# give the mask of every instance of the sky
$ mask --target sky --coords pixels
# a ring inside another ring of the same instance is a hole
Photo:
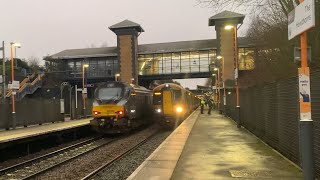
[[[218,13],[207,7],[203,7],[197,4],[197,0],[162,0],[158,1],[150,0],[0,0],[0,41],[5,41],[6,51],[6,57],[10,56],[9,46],[10,42],[19,42],[22,47],[17,50],[17,57],[27,59],[33,56],[39,58],[44,65],[43,56],[54,54],[66,49],[72,49],[94,47],[100,47],[103,45],[112,46],[116,46],[116,35],[107,28],[112,25],[127,19],[140,24],[146,31],[139,36],[139,44],[167,42],[216,38],[214,28],[208,26],[208,19],[212,16]],[[242,27],[239,32],[239,36],[243,36],[246,29]]]

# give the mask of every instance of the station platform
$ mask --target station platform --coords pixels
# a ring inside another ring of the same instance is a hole
[[[145,179],[160,180],[168,180],[166,179],[181,180],[190,179],[195,180],[218,179],[233,179],[237,178],[246,179],[302,179],[302,172],[298,167],[243,128],[238,129],[234,121],[219,114],[214,110],[211,115],[205,114],[200,114],[200,110],[196,110],[132,173],[127,180],[141,180]]]
[[[47,134],[66,130],[70,129],[77,128],[84,126],[89,125],[91,117],[87,119],[65,121],[61,122],[50,123],[23,128],[19,128],[12,130],[6,130],[0,131],[0,144],[8,143],[8,142],[20,140],[30,138]]]

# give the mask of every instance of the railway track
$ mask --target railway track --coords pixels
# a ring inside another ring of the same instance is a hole
[[[156,132],[147,137],[141,141],[137,144],[127,150],[119,155],[110,160],[106,163],[101,166],[93,171],[89,174],[83,178],[81,179],[84,180],[94,179],[94,177],[102,170],[111,166],[119,160],[128,155],[135,150],[144,144],[148,141],[158,133],[160,132],[158,131],[156,131]]]
[[[97,138],[92,138],[84,141],[64,148],[44,155],[9,167],[0,170],[0,180],[5,179],[30,179],[65,163],[80,156],[90,152],[101,147],[111,143],[117,139],[110,139],[112,138],[107,139],[102,137],[95,137]]]

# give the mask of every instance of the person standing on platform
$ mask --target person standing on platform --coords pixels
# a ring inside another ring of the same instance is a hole
[[[205,102],[204,98],[201,98],[200,103],[201,110],[201,114],[203,114],[205,103]]]
[[[208,103],[209,108],[208,111],[208,115],[211,115],[211,111],[213,106],[213,100],[210,98],[207,103]]]

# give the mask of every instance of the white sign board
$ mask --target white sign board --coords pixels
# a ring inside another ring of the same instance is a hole
[[[0,75],[0,83],[3,83],[3,75]]]
[[[288,38],[289,40],[302,33],[315,26],[315,9],[314,0],[304,0],[303,2],[298,5],[295,9],[288,14]]]
[[[60,112],[61,114],[65,113],[64,100],[65,99],[60,99]]]
[[[235,72],[235,79],[238,79],[238,69],[236,67]]]
[[[303,120],[311,120],[311,103],[310,84],[310,73],[309,68],[299,68],[299,91],[300,109],[300,119]]]
[[[8,84],[8,88],[11,89],[15,90],[19,90],[20,86],[20,85],[19,81],[13,81],[12,84]]]
[[[82,94],[87,94],[87,88],[85,88],[82,90]]]
[[[12,89],[14,89],[19,90],[20,86],[20,85],[19,81],[13,81],[12,84]]]

